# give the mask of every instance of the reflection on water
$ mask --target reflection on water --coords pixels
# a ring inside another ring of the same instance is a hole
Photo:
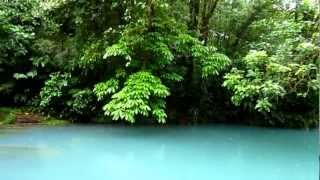
[[[4,156],[6,155],[11,156],[9,155],[20,156],[27,156],[44,155],[55,155],[59,152],[57,150],[50,148],[41,147],[27,146],[10,145],[8,146],[0,145],[0,156]]]
[[[317,138],[316,131],[285,130],[227,126],[185,127],[168,127],[164,128],[146,127],[78,126],[69,126],[67,127],[46,127],[15,129],[0,129],[0,179],[9,180],[57,180],[68,180],[72,179],[83,180],[93,179],[122,180],[134,179],[145,180],[210,180],[214,179],[231,180],[317,180]],[[20,173],[11,173],[15,171]]]

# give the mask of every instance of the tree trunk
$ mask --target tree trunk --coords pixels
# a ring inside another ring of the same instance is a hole
[[[189,24],[189,30],[196,31],[198,26],[198,20],[200,4],[200,0],[190,0],[189,5],[190,20],[188,24]]]
[[[210,20],[212,16],[213,16],[219,1],[220,0],[204,0],[203,5],[201,16],[201,25],[200,30],[201,38],[207,45],[209,34],[209,30]]]

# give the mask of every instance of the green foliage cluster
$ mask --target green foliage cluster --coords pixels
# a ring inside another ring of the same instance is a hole
[[[117,42],[107,47],[101,61],[106,61],[106,64],[112,64],[117,69],[108,81],[96,84],[94,91],[97,96],[98,100],[106,99],[106,96],[111,96],[104,107],[105,115],[110,116],[115,120],[122,119],[134,123],[137,115],[152,117],[161,123],[165,123],[167,116],[165,110],[165,99],[169,94],[169,88],[161,80],[166,81],[170,83],[182,81],[184,74],[180,67],[177,67],[177,63],[182,57],[191,56],[190,60],[198,64],[201,73],[204,78],[212,75],[216,75],[229,64],[229,60],[225,55],[217,53],[215,48],[205,46],[197,39],[187,34],[187,31],[183,24],[179,24],[175,19],[169,16],[169,4],[159,1],[154,1],[146,2],[140,1],[134,9],[129,9],[131,15],[127,15],[126,18],[131,20],[123,28],[121,32],[121,36]],[[92,58],[84,58],[85,64],[90,64]],[[121,86],[123,82],[123,88],[119,91],[117,91]],[[96,63],[101,64],[95,60],[91,67]],[[168,72],[168,69],[173,70],[173,72]],[[110,77],[109,73],[106,77]]]
[[[118,92],[112,95],[111,99],[103,108],[106,115],[111,115],[114,120],[124,119],[130,122],[135,122],[135,116],[139,115],[147,116],[151,113],[153,117],[161,123],[165,123],[166,115],[164,108],[165,108],[165,103],[164,98],[166,98],[169,94],[168,88],[162,84],[160,79],[154,76],[149,72],[145,72],[141,71],[130,75],[126,82],[124,83],[124,87]]]
[[[283,0],[262,0],[248,1],[214,0],[210,1],[194,0],[187,1],[155,0],[116,1],[112,0],[77,1],[52,0],[48,1],[33,0],[0,1],[0,105],[24,105],[33,106],[50,115],[82,121],[107,120],[122,120],[132,123],[141,121],[162,123],[169,122],[186,121],[194,123],[217,120],[227,122],[237,119],[246,122],[248,116],[251,123],[278,126],[303,127],[316,125],[315,121],[318,102],[317,100],[319,85],[317,74],[319,63],[320,15],[313,1],[301,0],[291,4]]]
[[[235,68],[225,76],[224,86],[235,92],[232,98],[233,104],[239,105],[243,102],[248,104],[253,103],[251,106],[261,112],[270,112],[273,104],[275,104],[286,95],[291,95],[293,94],[297,97],[307,98],[311,94],[319,90],[319,83],[317,83],[316,74],[317,68],[315,64],[302,64],[294,63],[280,64],[276,57],[269,57],[265,51],[250,51],[248,55],[244,58],[245,70],[239,70]]]
[[[40,95],[41,100],[40,105],[42,107],[46,107],[50,105],[56,105],[55,102],[56,101],[63,98],[60,98],[64,95],[67,88],[69,84],[71,77],[71,75],[67,73],[62,74],[58,73],[55,73],[50,75],[50,79],[46,81],[44,86],[41,90]]]
[[[309,117],[311,113],[315,118],[316,116],[318,102],[316,98],[319,90],[319,82],[317,79],[320,49],[317,45],[318,36],[313,18],[320,15],[312,11],[311,14],[304,14],[295,18],[290,18],[290,13],[285,17],[271,18],[269,17],[253,23],[250,30],[252,34],[252,41],[245,47],[252,49],[239,62],[239,67],[231,69],[231,72],[226,74],[225,79],[224,86],[233,92],[232,101],[237,106],[243,105],[246,109],[259,111],[268,120],[274,124],[280,124],[283,126],[294,120],[292,114],[296,114],[299,119],[297,123],[289,126],[308,126],[316,124],[316,118],[311,121]],[[313,9],[305,3],[300,7]]]
[[[21,70],[24,66],[28,65],[28,58],[30,58],[29,52],[33,50],[30,48],[35,38],[35,32],[37,27],[40,23],[35,13],[34,8],[36,8],[36,4],[35,1],[26,2],[22,1],[15,1],[11,3],[0,3],[0,20],[1,18],[0,27],[0,93],[2,94],[11,95],[16,86],[16,82],[14,78],[19,79],[35,76],[31,71],[28,75],[18,74],[13,74]]]
[[[15,114],[17,110],[12,108],[10,108],[0,107],[0,125],[2,125],[13,124],[15,121]]]
[[[87,118],[91,114],[95,107],[93,106],[95,99],[94,95],[91,89],[85,88],[87,89],[80,89],[76,87],[79,81],[77,78],[72,78],[71,73],[61,73],[57,72],[50,75],[50,79],[46,80],[43,87],[40,91],[39,103],[39,107],[44,110],[50,109],[59,113],[61,113],[60,117],[81,116]]]

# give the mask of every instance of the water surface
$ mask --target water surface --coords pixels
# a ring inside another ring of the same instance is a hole
[[[34,127],[14,129],[0,129],[0,180],[130,180],[316,180],[318,176],[317,145],[317,135],[316,131],[270,129],[234,126],[218,126],[182,127],[127,127],[105,126],[77,126],[55,127]]]

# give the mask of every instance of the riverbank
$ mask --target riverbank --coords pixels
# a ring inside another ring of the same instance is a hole
[[[129,126],[133,124],[125,121],[113,121],[110,119],[105,119],[97,117],[94,117],[85,121],[77,119],[63,119],[56,116],[51,116],[47,114],[41,113],[40,110],[32,107],[16,107],[0,106],[0,127],[21,127],[33,125],[55,126],[59,126],[71,124],[107,124]],[[148,121],[145,119],[135,123],[135,126],[155,126],[159,127],[170,126],[185,126],[218,124],[237,125],[241,125],[251,127],[271,128],[290,129],[305,129],[307,130],[316,128],[316,126],[311,126],[307,124],[298,127],[294,126],[272,126],[265,124],[257,123],[253,123],[253,121],[246,121],[248,122],[240,121],[236,121],[232,120],[228,122],[229,121],[224,121],[204,122],[200,121],[196,123],[185,121],[178,120],[169,122],[164,124],[159,124],[152,121]],[[309,120],[309,122],[315,122],[317,125],[317,117],[313,120]],[[309,116],[304,118],[310,118]]]
[[[53,118],[55,117],[46,116],[36,112],[30,108],[26,107],[16,108],[18,107],[0,107],[0,126],[6,126],[27,125],[36,125],[34,124],[43,125],[53,126],[60,125],[66,125],[71,123],[70,121],[61,119]]]

